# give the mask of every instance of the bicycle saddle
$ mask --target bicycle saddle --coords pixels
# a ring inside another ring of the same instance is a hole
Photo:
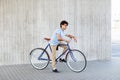
[[[51,39],[47,37],[45,37],[44,40],[50,41]]]

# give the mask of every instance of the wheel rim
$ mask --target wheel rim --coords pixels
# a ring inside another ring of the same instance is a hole
[[[73,50],[67,54],[67,64],[70,69],[75,72],[82,72],[86,67],[87,62],[85,57],[83,53],[81,51],[77,50]]]
[[[31,52],[31,55],[30,55],[30,61],[33,67],[37,69],[43,69],[46,68],[49,63],[49,57],[48,57],[48,54],[46,52],[43,53],[43,49],[38,48],[38,49],[35,49]],[[39,58],[40,55],[43,53],[43,55]],[[39,59],[38,58],[39,58]]]

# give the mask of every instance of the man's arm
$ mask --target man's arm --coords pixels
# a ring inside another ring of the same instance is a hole
[[[73,38],[76,43],[77,41],[77,40],[75,36],[68,34],[64,35],[70,38]]]
[[[75,36],[68,34],[64,35],[71,38],[74,38]]]
[[[58,41],[64,41],[68,43],[69,41],[62,38],[60,34],[57,34]]]

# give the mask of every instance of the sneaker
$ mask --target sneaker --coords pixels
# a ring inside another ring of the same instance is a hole
[[[61,59],[60,57],[59,61],[62,62],[66,62],[66,60],[65,59]]]
[[[60,72],[56,69],[53,69],[53,72],[59,73]]]

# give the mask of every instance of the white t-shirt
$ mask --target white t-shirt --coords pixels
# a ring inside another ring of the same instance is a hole
[[[66,34],[60,27],[59,29],[55,30],[55,31],[52,36],[50,41],[50,45],[58,45],[59,43],[57,36],[57,34],[60,34],[62,38],[64,38]]]

